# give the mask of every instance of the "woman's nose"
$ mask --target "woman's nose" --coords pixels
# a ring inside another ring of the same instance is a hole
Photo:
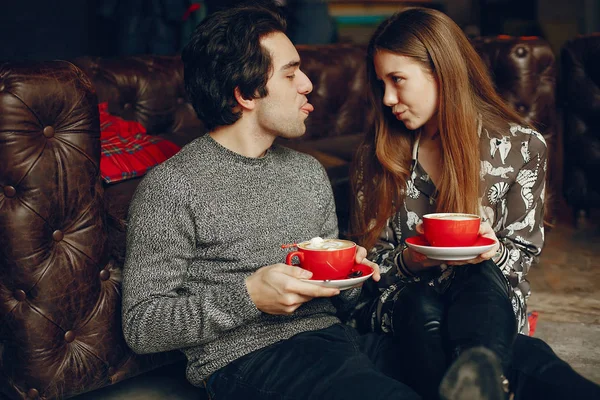
[[[392,107],[398,103],[397,95],[396,94],[394,90],[390,89],[386,86],[384,89],[383,99],[383,103],[385,106]]]

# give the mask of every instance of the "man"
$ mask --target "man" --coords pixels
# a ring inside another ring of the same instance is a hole
[[[242,399],[296,398],[301,399],[413,399],[419,396],[391,375],[402,372],[395,364],[401,359],[391,338],[373,334],[361,336],[351,327],[341,324],[335,313],[356,298],[359,288],[343,292],[302,281],[312,275],[307,270],[282,264],[286,251],[280,246],[320,236],[329,238],[338,235],[332,191],[323,167],[312,157],[272,144],[277,137],[292,138],[305,134],[305,120],[313,109],[307,98],[313,85],[300,68],[300,56],[284,32],[286,23],[276,12],[256,7],[239,7],[212,14],[199,26],[182,54],[186,88],[198,115],[210,132],[187,145],[175,156],[151,171],[140,185],[131,204],[123,285],[123,329],[128,345],[139,354],[180,349],[188,358],[187,376],[192,384],[205,387],[211,398]],[[366,249],[358,248],[356,259],[375,268],[374,279],[379,279],[378,267],[365,259]]]

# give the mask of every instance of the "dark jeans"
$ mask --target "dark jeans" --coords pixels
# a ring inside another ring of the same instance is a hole
[[[513,348],[512,365],[507,376],[510,382],[511,391],[515,393],[515,399],[542,399],[546,400],[573,399],[600,399],[600,386],[586,379],[576,372],[564,361],[560,359],[544,341],[523,335],[517,335]]]
[[[249,354],[229,364],[212,375],[205,384],[210,400],[230,399],[234,400],[307,399],[336,399],[345,400],[360,399],[381,400],[404,399],[420,399],[416,393],[398,380],[405,371],[397,366],[404,364],[406,360],[401,354],[394,338],[377,334],[359,335],[354,328],[344,325],[338,324],[326,329],[306,332]]]
[[[395,336],[404,342],[405,354],[411,361],[412,367],[403,378],[404,382],[429,399],[436,399],[439,384],[449,366],[462,350],[468,347],[482,345],[494,351],[499,358],[516,399],[600,399],[600,387],[580,375],[557,356],[546,343],[539,339],[516,334],[516,320],[509,300],[507,283],[496,265],[489,261],[479,264],[460,267],[449,290],[441,295],[425,284],[411,285],[401,293],[395,304],[392,324]]]
[[[509,297],[508,283],[497,266],[491,260],[479,264],[456,267],[452,283],[442,295],[424,282],[409,284],[404,288],[395,302],[393,313],[392,325],[395,336],[404,342],[409,356],[413,361],[413,368],[405,380],[408,385],[414,388],[426,398],[433,399],[437,398],[439,384],[452,361],[467,347],[484,346],[490,349],[500,358],[503,367],[506,372],[511,362],[511,350],[516,333],[516,320]]]

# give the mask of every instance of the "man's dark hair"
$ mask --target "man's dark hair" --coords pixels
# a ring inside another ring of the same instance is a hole
[[[233,92],[237,86],[244,98],[261,98],[267,95],[266,85],[272,69],[270,54],[260,45],[260,39],[266,35],[277,32],[285,32],[286,22],[277,7],[266,1],[258,5],[243,5],[209,15],[196,29],[182,53],[185,87],[192,104],[198,116],[210,131],[216,127],[235,123],[241,116],[241,111],[235,113],[233,109],[237,104]]]

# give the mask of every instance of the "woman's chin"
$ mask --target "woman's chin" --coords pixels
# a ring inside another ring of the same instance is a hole
[[[422,125],[423,124],[419,124],[413,121],[408,120],[406,121],[402,121],[402,122],[407,129],[413,131],[421,127]]]

